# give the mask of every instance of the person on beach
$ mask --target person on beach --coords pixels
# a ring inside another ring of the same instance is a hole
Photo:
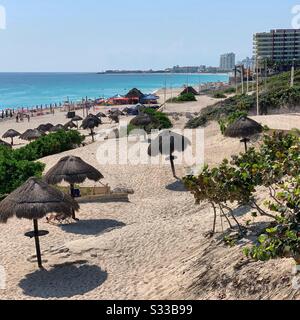
[[[17,114],[16,118],[16,122],[19,123],[19,114]]]

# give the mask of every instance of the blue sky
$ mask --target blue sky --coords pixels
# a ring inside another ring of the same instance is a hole
[[[219,65],[219,54],[234,51],[240,59],[252,54],[252,37],[254,32],[267,31],[272,28],[290,28],[292,17],[291,9],[295,5],[300,4],[300,0],[253,0],[249,1],[233,0],[154,0],[150,1],[132,0],[22,0],[0,0],[0,4],[6,8],[7,30],[0,30],[0,71],[33,71],[99,71],[107,69],[156,69],[176,65]]]

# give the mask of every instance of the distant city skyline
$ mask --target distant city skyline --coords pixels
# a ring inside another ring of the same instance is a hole
[[[25,1],[11,0],[0,0],[0,4],[6,11],[6,30],[0,30],[0,72],[98,72],[110,69],[130,70],[135,69],[150,70],[163,69],[178,65],[183,66],[219,66],[220,55],[227,52],[235,52],[237,61],[253,56],[253,34],[281,28],[291,28],[293,16],[292,9],[297,3],[293,0],[272,0],[244,2],[237,0],[217,1],[188,0],[184,2],[177,0],[166,0],[159,3],[141,2],[137,0],[113,0],[106,2],[95,0],[79,0],[75,2],[70,0],[29,0]]]

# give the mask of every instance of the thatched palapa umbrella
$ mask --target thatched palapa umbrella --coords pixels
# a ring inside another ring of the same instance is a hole
[[[71,216],[73,212],[79,210],[79,206],[74,199],[37,178],[29,178],[27,182],[13,192],[0,203],[0,222],[5,223],[14,216],[20,219],[26,219],[33,220],[34,226],[34,230],[33,234],[35,238],[36,249],[38,265],[42,269],[42,263],[39,239],[38,220],[50,213],[55,213],[62,214],[66,216]]]
[[[130,124],[134,126],[141,127],[143,127],[145,131],[147,131],[146,128],[149,124],[150,125],[153,121],[150,115],[146,114],[140,114],[130,121]]]
[[[56,132],[57,132],[61,130],[64,130],[64,126],[61,124],[59,124],[55,126],[50,129],[49,132],[53,132],[51,133]]]
[[[96,116],[100,118],[102,117],[106,118],[107,116],[107,115],[101,112],[99,112]]]
[[[79,128],[71,121],[70,121],[64,125],[64,129],[66,130],[70,129]]]
[[[73,156],[68,156],[63,158],[52,168],[47,173],[44,178],[47,183],[54,185],[58,184],[64,181],[70,184],[70,193],[74,198],[74,185],[78,183],[83,183],[86,179],[91,180],[97,182],[105,177],[101,174],[98,170],[82,160],[81,158]],[[77,220],[74,212],[73,219]]]
[[[76,122],[77,126],[77,130],[79,127],[79,126],[78,122],[83,120],[83,118],[77,115],[71,119],[73,120],[71,121]]]
[[[120,122],[119,115],[112,113],[114,114],[110,114],[109,117],[112,121],[110,122],[114,122],[113,121],[118,124]]]
[[[3,146],[10,148],[12,148],[12,145],[2,140],[0,140],[0,145]]]
[[[102,123],[101,119],[100,119],[94,115],[90,114],[83,120],[81,127],[85,130],[90,129],[91,131],[92,138],[93,142],[95,141],[94,136],[94,129],[95,127],[99,127]]]
[[[37,127],[37,130],[44,132],[45,132],[45,133],[50,131],[54,126],[53,124],[49,123],[45,124],[41,124],[41,125]]]
[[[233,138],[241,138],[241,142],[243,142],[245,146],[246,153],[248,149],[247,144],[250,140],[251,136],[262,133],[263,132],[263,128],[260,124],[253,120],[247,117],[242,117],[228,127],[225,132],[225,136]]]
[[[154,157],[160,154],[169,156],[170,161],[173,174],[173,176],[177,179],[174,162],[175,158],[173,154],[176,151],[180,152],[184,152],[191,143],[187,138],[183,136],[168,130],[166,130],[159,134],[157,138],[150,143],[148,150],[148,155]]]
[[[40,138],[45,135],[45,133],[36,129],[29,129],[23,133],[20,137],[20,139],[30,141],[35,140],[39,138]]]
[[[11,144],[13,147],[14,141],[13,143],[13,138],[17,137],[21,135],[20,133],[13,129],[11,129],[7,131],[2,137],[2,138],[7,139],[7,138],[11,138]]]

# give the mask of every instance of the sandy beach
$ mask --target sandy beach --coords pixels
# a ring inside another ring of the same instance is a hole
[[[76,155],[100,170],[105,178],[102,182],[113,188],[120,187],[132,188],[136,193],[130,196],[130,203],[96,203],[82,204],[78,215],[81,220],[78,224],[55,226],[47,224],[45,220],[41,220],[40,227],[51,232],[40,240],[46,270],[37,270],[33,257],[35,253],[34,241],[25,237],[24,233],[33,229],[30,221],[11,219],[7,225],[0,225],[0,263],[6,270],[6,289],[0,291],[0,299],[192,299],[279,299],[292,297],[290,285],[291,270],[293,263],[291,259],[270,262],[263,264],[259,262],[247,264],[245,268],[238,268],[245,259],[240,247],[229,248],[219,243],[217,238],[207,239],[204,234],[211,229],[213,218],[212,212],[207,205],[196,206],[192,195],[184,190],[183,186],[173,178],[169,165],[100,165],[97,160],[97,150],[103,146],[104,141],[98,141],[85,147],[41,159],[46,165],[46,171],[54,165],[62,157],[68,155]],[[205,162],[211,165],[218,164],[225,158],[242,151],[243,147],[237,139],[224,138],[221,134],[217,123],[212,123],[205,128]],[[42,123],[65,124],[67,120],[64,112],[57,112],[54,116],[50,115],[32,119],[30,123],[2,122],[0,128],[0,136],[10,127],[20,131],[35,127]],[[274,129],[291,129],[298,125],[300,113],[280,116],[255,117],[256,120]],[[215,100],[205,96],[199,96],[198,101],[188,104],[165,106],[165,112],[199,112]],[[187,120],[184,116],[174,121],[174,128],[182,128]],[[184,176],[187,168],[181,165],[177,165],[178,176]],[[239,218],[242,223],[249,219],[250,211]],[[117,127],[106,121],[104,128]],[[253,279],[257,280],[258,285],[253,284]],[[93,182],[85,185],[94,186]],[[130,120],[124,116],[124,121]],[[24,143],[16,140],[17,144]]]

